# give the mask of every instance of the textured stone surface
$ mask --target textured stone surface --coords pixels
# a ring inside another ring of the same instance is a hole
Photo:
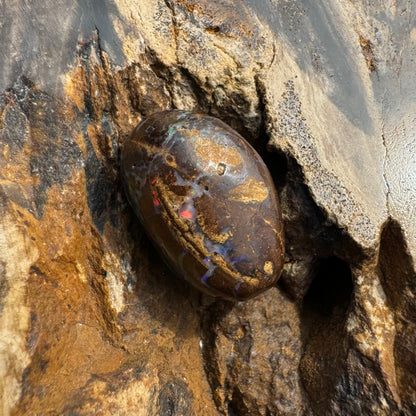
[[[415,313],[416,204],[415,129],[416,84],[414,74],[416,33],[413,1],[270,1],[116,0],[73,2],[66,0],[42,4],[14,0],[0,5],[0,288],[0,413],[6,415],[70,414],[297,415],[411,415],[416,412]],[[134,126],[150,113],[174,107],[216,115],[249,140],[264,158],[275,180],[282,205],[286,234],[285,270],[277,287],[243,304],[232,305],[201,294],[176,278],[161,263],[127,203],[119,177],[119,151]]]

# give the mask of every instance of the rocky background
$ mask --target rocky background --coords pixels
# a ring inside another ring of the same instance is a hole
[[[102,0],[29,2],[14,0],[0,4],[0,415],[12,415],[411,415],[416,413],[416,77],[416,1],[324,0]],[[170,108],[195,110],[217,116],[239,131],[262,154],[275,179],[284,212],[287,254],[284,272],[276,288],[245,303],[234,304],[204,296],[171,274],[152,247],[126,201],[119,175],[119,151],[134,126],[148,114]]]

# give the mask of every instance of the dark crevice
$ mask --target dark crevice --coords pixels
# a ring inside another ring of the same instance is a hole
[[[268,120],[265,95],[265,86],[258,76],[255,79],[256,89],[259,102],[259,108],[260,120],[257,137],[253,140],[252,144],[255,149],[260,155],[268,168],[273,179],[277,190],[279,194],[287,182],[288,166],[288,160],[286,154],[282,151],[278,151],[269,149],[268,144],[270,140],[270,137],[268,133],[266,124]]]
[[[249,416],[247,415],[258,416],[252,414],[244,402],[244,393],[242,393],[238,387],[237,387],[233,389],[232,398],[228,405],[228,408],[229,416],[237,415],[240,416]]]
[[[265,151],[265,145],[263,151],[261,151],[261,155],[263,160],[268,168],[271,175],[274,181],[278,193],[280,193],[287,182],[288,166],[288,162],[287,157],[285,153],[281,151],[275,152],[271,152]],[[262,142],[266,142],[263,139]]]
[[[270,170],[269,162],[273,165],[275,161],[273,157],[271,157],[271,153],[267,147],[270,138],[268,133],[266,124],[267,120],[267,112],[265,94],[266,89],[264,85],[258,75],[254,78],[258,100],[258,110],[259,118],[257,132],[256,136],[249,141],[255,149],[260,155]]]
[[[348,340],[345,325],[352,299],[353,287],[352,274],[348,263],[337,257],[322,258],[316,261],[312,273],[312,281],[304,298],[301,310],[301,335],[303,346],[303,354],[300,364],[300,377],[311,407],[316,414],[331,414],[331,402],[336,394],[336,388],[346,370],[348,350]]]
[[[305,183],[303,172],[301,167],[293,157],[281,151],[277,151],[270,156],[271,162],[268,162],[278,190],[284,221],[286,256],[286,266],[278,283],[279,287],[285,291],[292,300],[302,301],[304,295],[311,282],[312,277],[311,270],[317,259],[322,258],[338,257],[350,265],[359,266],[372,254],[367,252],[349,235],[347,230],[342,228],[328,216],[324,209],[317,205],[309,188]],[[273,157],[276,153],[281,165],[279,168],[279,162],[273,167]]]
[[[380,279],[384,289],[389,307],[396,312],[401,312],[401,317],[416,320],[416,315],[412,315],[412,310],[404,310],[403,307],[406,302],[407,297],[405,292],[408,291],[416,295],[416,279],[413,261],[408,251],[405,237],[399,223],[391,219],[384,225],[381,235],[379,262]]]
[[[380,278],[386,297],[388,305],[393,314],[396,328],[396,332],[393,349],[397,384],[404,414],[416,414],[416,405],[414,399],[414,393],[416,389],[416,357],[413,352],[416,341],[416,311],[414,299],[416,298],[416,273],[412,257],[408,251],[406,239],[399,223],[391,219],[385,225],[382,230],[378,265]]]
[[[339,258],[335,257],[330,257],[325,259],[321,259],[317,261],[313,272],[314,276],[312,282],[304,299],[304,308],[311,312],[316,313],[325,318],[325,319],[335,315],[340,316],[344,315],[350,303],[353,286],[351,270],[348,264]]]

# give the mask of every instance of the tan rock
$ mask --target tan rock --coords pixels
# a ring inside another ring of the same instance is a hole
[[[416,413],[415,309],[416,201],[415,82],[414,69],[416,32],[412,2],[334,2],[163,0],[96,2],[28,2],[13,0],[0,5],[0,354],[0,413],[4,415],[72,414],[221,415],[411,415]],[[152,112],[171,108],[197,110],[219,117],[245,136],[263,155],[276,181],[285,217],[287,257],[285,271],[277,287],[246,303],[231,305],[203,296],[171,274],[152,248],[127,203],[119,176],[119,150],[135,125]]]

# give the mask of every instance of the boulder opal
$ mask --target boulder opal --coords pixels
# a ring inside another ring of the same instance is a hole
[[[243,300],[255,296],[273,285],[280,275],[284,259],[283,231],[281,213],[273,181],[267,168],[259,155],[238,133],[216,118],[184,111],[173,110],[153,114],[136,127],[124,146],[122,153],[122,174],[129,201],[148,234],[170,267],[178,274],[199,289],[211,295],[231,300]]]

